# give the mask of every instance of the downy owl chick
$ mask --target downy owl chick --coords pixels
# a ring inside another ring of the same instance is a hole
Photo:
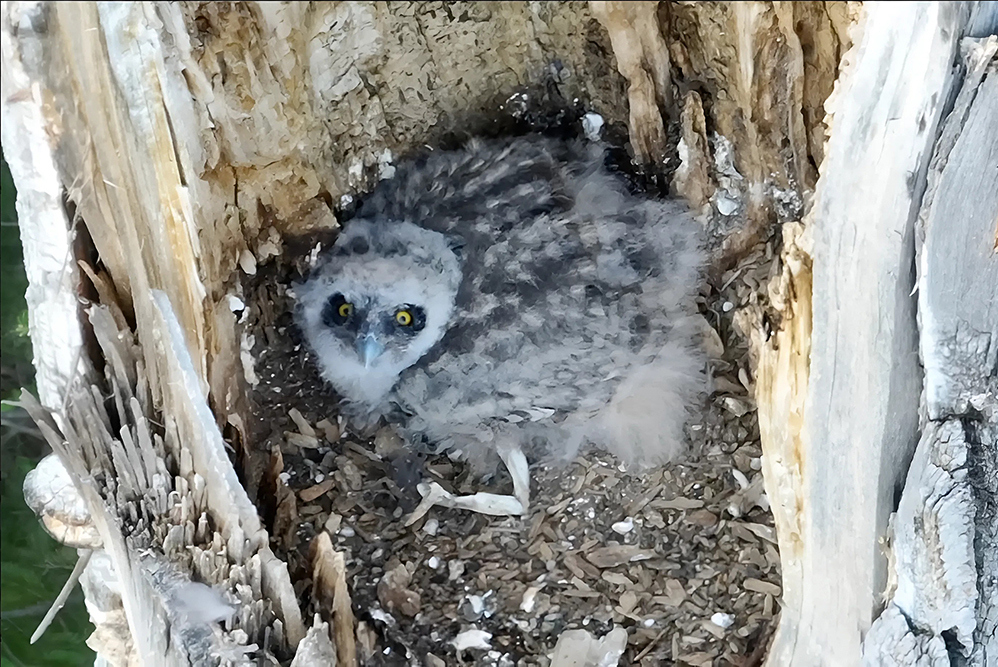
[[[350,419],[368,423],[384,415],[401,426],[409,440],[462,449],[474,460],[510,443],[541,456],[570,457],[587,440],[637,464],[657,464],[673,458],[681,451],[687,411],[705,386],[704,363],[690,315],[704,257],[698,242],[698,226],[678,202],[653,200],[629,194],[623,182],[605,170],[601,151],[591,146],[535,137],[475,142],[460,151],[431,153],[398,165],[395,177],[378,185],[297,291],[297,319],[324,377],[344,400],[343,409]]]

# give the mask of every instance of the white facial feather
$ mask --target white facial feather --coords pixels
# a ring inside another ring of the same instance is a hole
[[[420,228],[410,222],[380,223],[359,220],[350,223],[308,281],[297,289],[299,322],[318,358],[323,375],[345,399],[374,410],[396,382],[401,372],[416,362],[442,338],[452,318],[456,294],[461,279],[460,262],[444,235]],[[425,312],[425,325],[409,339],[401,334],[383,341],[384,352],[367,365],[350,341],[351,332],[338,330],[323,321],[323,311],[330,298],[340,293],[357,313],[366,313],[371,318],[393,315],[402,306],[415,306]]]

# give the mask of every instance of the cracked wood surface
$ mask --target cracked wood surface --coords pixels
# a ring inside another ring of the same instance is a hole
[[[924,657],[894,649],[896,637],[886,628],[904,620],[908,637],[928,645],[946,646],[947,657],[975,667],[998,666],[998,585],[993,574],[998,570],[998,449],[998,299],[998,260],[994,240],[998,231],[998,95],[998,35],[978,39],[968,38],[961,43],[962,85],[936,143],[921,211],[916,225],[920,353],[925,371],[922,433],[893,524],[891,606],[904,616],[885,614],[876,621],[863,647],[869,665],[874,656],[889,655],[896,665],[923,664]],[[977,23],[982,32],[998,33],[998,10],[993,10]]]

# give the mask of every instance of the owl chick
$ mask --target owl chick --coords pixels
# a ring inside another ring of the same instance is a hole
[[[398,424],[409,442],[423,441],[460,450],[475,462],[498,452],[509,468],[514,481],[514,498],[484,494],[458,500],[434,484],[419,487],[426,503],[465,507],[496,514],[526,512],[529,486],[525,453],[568,459],[587,441],[633,464],[659,464],[681,453],[688,409],[705,386],[704,362],[691,316],[704,255],[698,242],[698,226],[678,202],[653,200],[629,194],[623,181],[604,169],[602,152],[593,146],[532,136],[498,141],[474,141],[462,151],[434,152],[398,165],[395,177],[378,185],[317,264],[306,282],[297,287],[296,318],[325,378],[343,399],[343,412],[354,422],[369,423],[384,416]]]

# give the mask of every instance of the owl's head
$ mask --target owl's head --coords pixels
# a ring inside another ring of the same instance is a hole
[[[400,373],[418,360],[442,338],[450,323],[461,278],[461,264],[455,242],[445,235],[421,228],[409,222],[377,222],[354,219],[343,231],[304,284],[297,286],[297,320],[318,360],[324,376],[345,399],[375,408],[396,382]]]

